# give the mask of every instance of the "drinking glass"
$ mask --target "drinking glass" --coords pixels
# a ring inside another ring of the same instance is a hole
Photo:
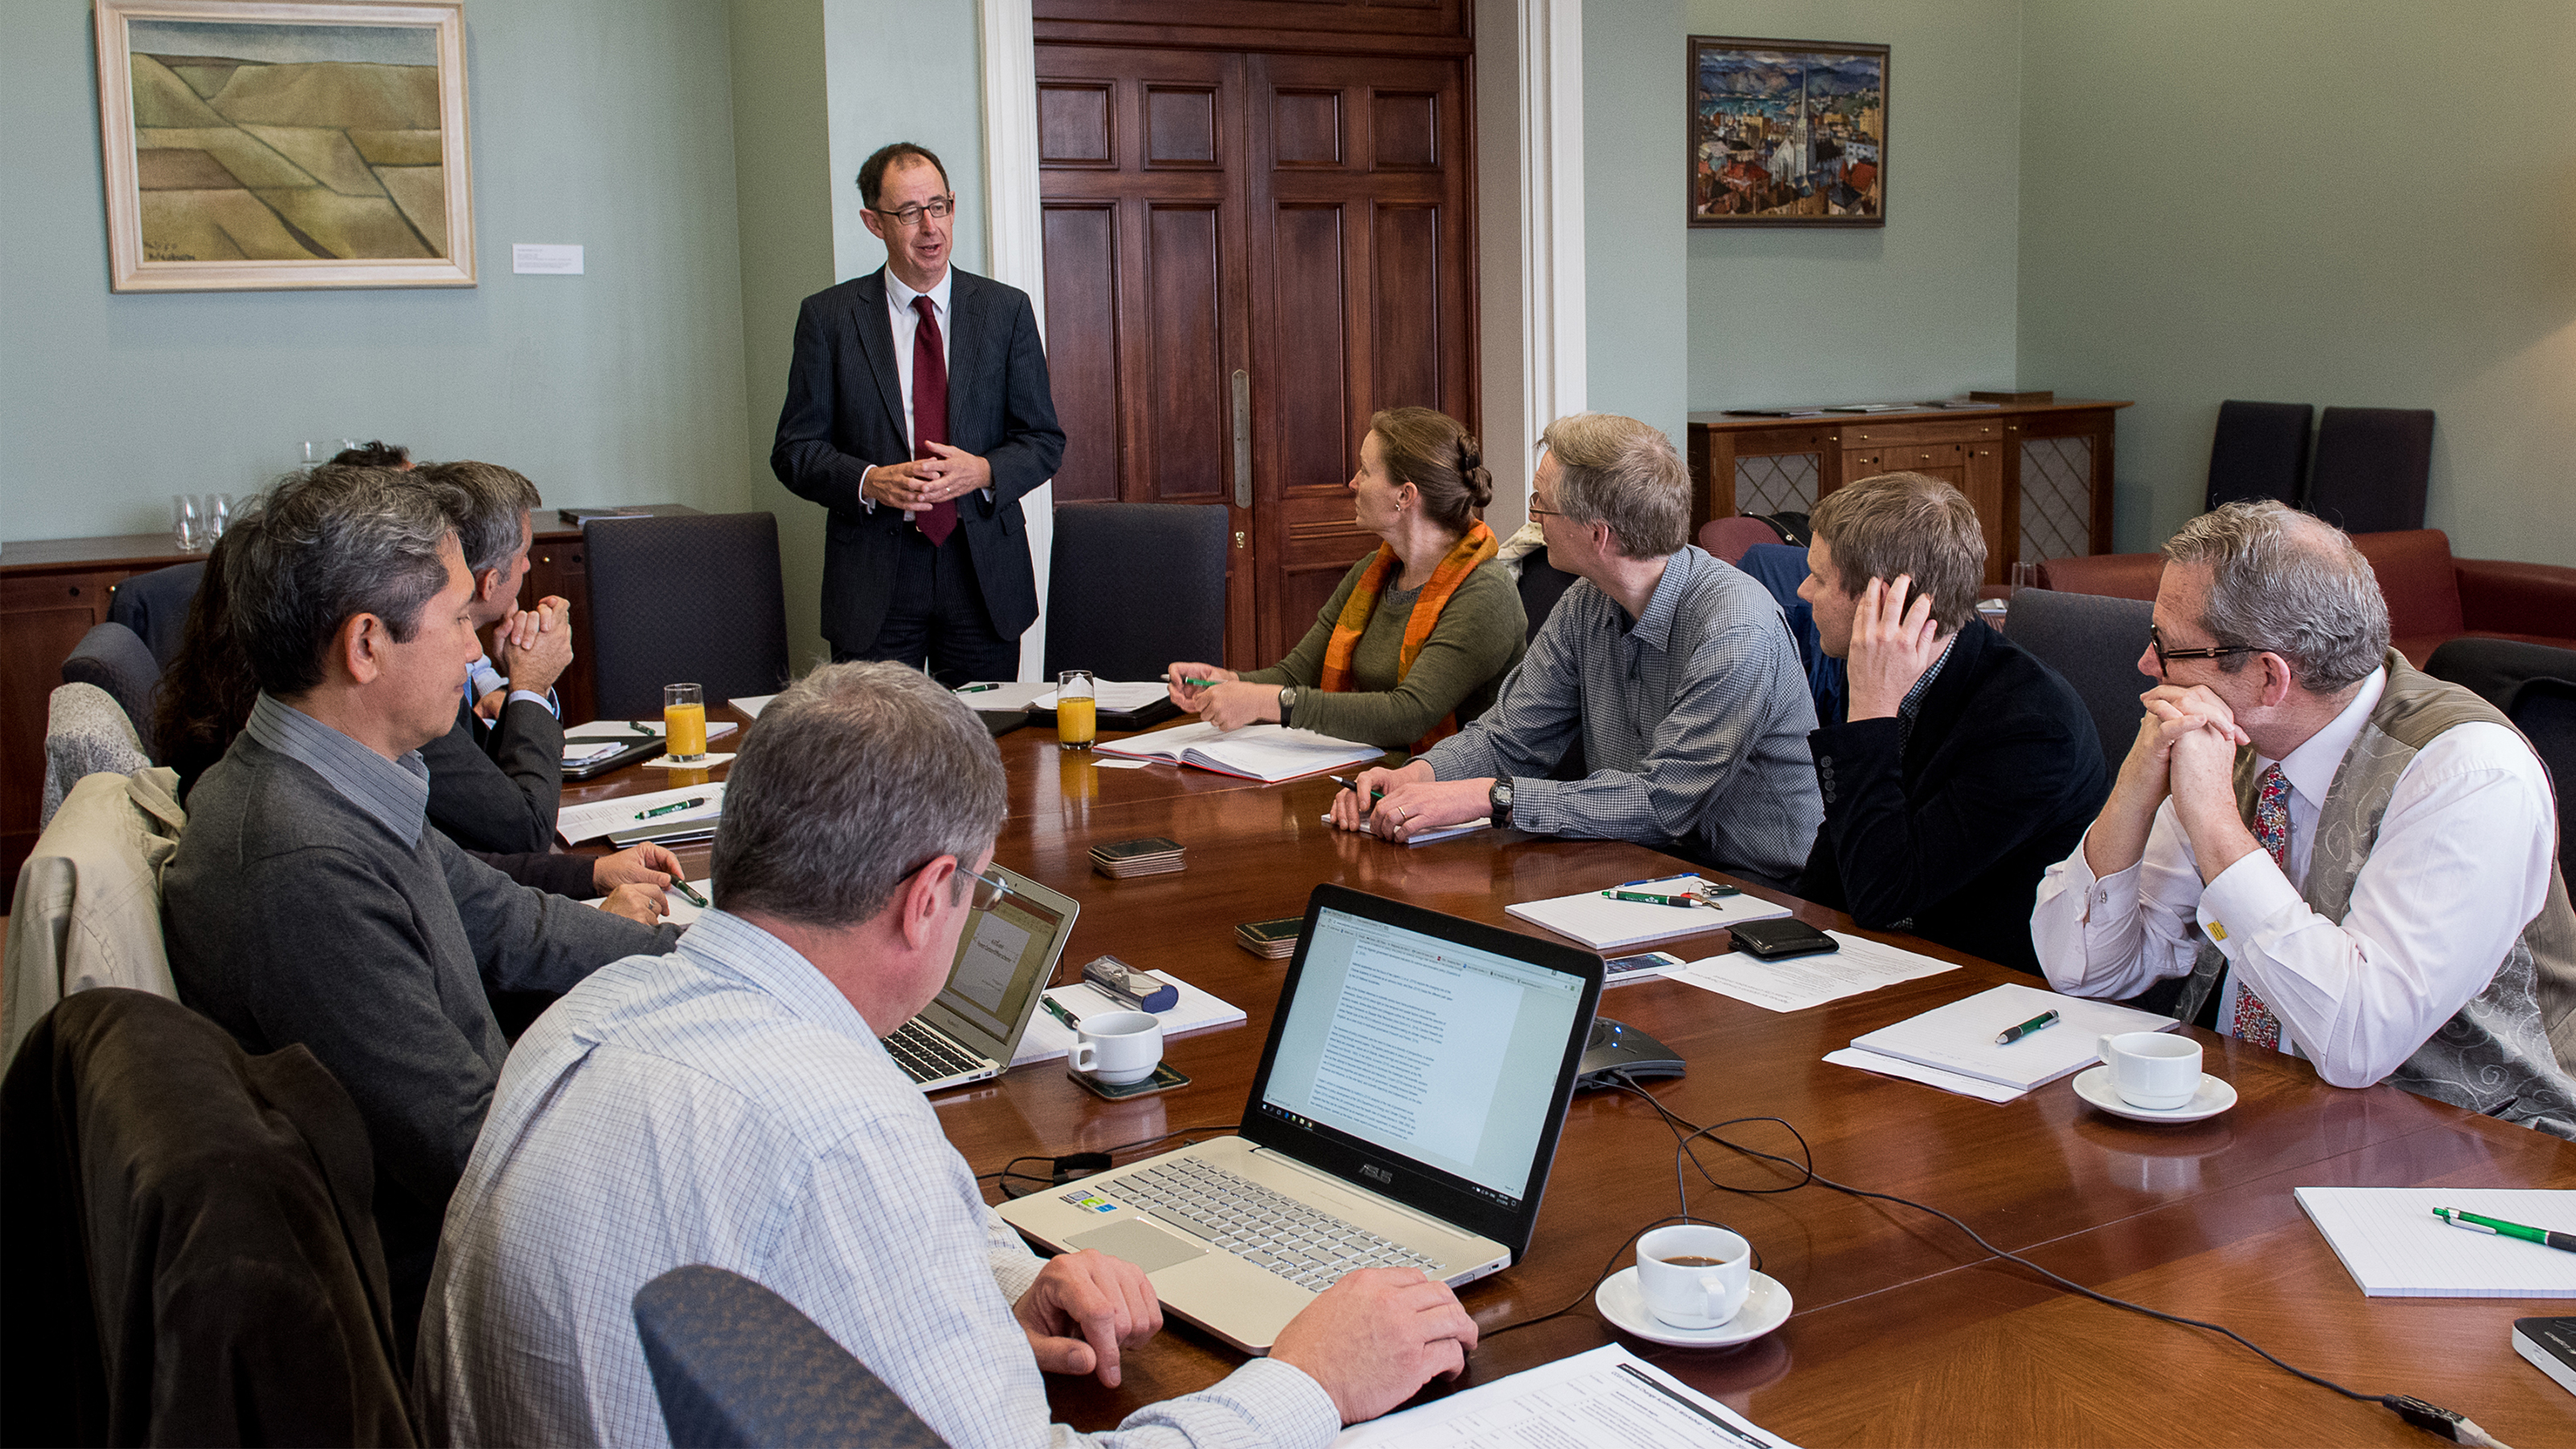
[[[2010,587],[2016,593],[2025,588],[2039,587],[2039,565],[2035,562],[2015,562],[2010,567]]]
[[[199,522],[204,545],[209,551],[221,539],[228,527],[233,500],[231,495],[223,493],[210,493],[201,496],[199,506]]]
[[[1086,670],[1067,670],[1059,673],[1055,713],[1060,749],[1089,751],[1096,738],[1096,682],[1093,672]]]
[[[173,532],[175,545],[181,552],[196,552],[210,546],[204,535],[204,523],[200,512],[201,502],[199,495],[180,494],[173,497]]]
[[[702,685],[696,683],[674,683],[665,685],[666,758],[675,764],[702,761],[707,755],[707,725]]]

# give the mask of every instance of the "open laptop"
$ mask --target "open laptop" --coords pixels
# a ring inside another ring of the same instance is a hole
[[[962,933],[947,983],[934,1002],[882,1041],[892,1058],[927,1092],[990,1078],[1006,1070],[1070,936],[1080,906],[1076,901],[996,863],[990,871],[1010,888],[990,909],[972,913]]]
[[[1526,1252],[1603,981],[1601,958],[1586,951],[1330,885],[1316,887],[1244,1113],[1243,1131],[1002,1204],[1001,1216],[1046,1249],[1097,1249],[1145,1269],[1166,1310],[1249,1352],[1266,1352],[1290,1318],[1346,1271],[1367,1266],[1412,1265],[1453,1287],[1508,1267]]]

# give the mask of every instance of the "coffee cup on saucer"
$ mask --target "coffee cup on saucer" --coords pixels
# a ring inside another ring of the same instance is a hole
[[[2170,1032],[2139,1031],[2101,1037],[2099,1052],[2102,1062],[2109,1068],[2112,1086],[2120,1098],[2135,1107],[2150,1110],[2178,1109],[2190,1102],[2201,1085],[2203,1052],[2199,1043]]]
[[[1163,1057],[1162,1020],[1151,1012],[1129,1010],[1093,1014],[1082,1017],[1071,1056],[1071,1067],[1107,1085],[1125,1085],[1140,1082],[1151,1076]]]
[[[1637,1244],[1637,1280],[1646,1307],[1660,1322],[1681,1329],[1707,1329],[1724,1325],[1734,1318],[1747,1300],[1752,1275],[1752,1252],[1749,1243],[1737,1233],[1710,1224],[1690,1223],[1650,1231]]]

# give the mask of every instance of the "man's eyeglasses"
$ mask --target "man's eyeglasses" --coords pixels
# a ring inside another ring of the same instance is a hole
[[[973,875],[974,886],[969,908],[982,913],[993,909],[1003,898],[1011,893],[1011,887],[988,870]]]
[[[954,193],[930,199],[924,203],[909,205],[898,210],[870,209],[907,229],[917,227],[926,219],[945,219],[954,212]]]
[[[2163,645],[2158,627],[2150,623],[2150,647],[2158,659],[2160,674],[2168,671],[2171,663],[2178,660],[2216,659],[2239,654],[2254,654],[2265,652],[2256,646],[2220,646],[2186,649],[2169,649]]]
[[[1566,516],[1563,510],[1545,506],[1539,500],[1536,494],[1532,493],[1529,498],[1526,510],[1528,517],[1535,519],[1550,516]]]

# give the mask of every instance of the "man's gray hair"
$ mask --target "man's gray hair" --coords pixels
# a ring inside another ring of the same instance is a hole
[[[1620,553],[1634,559],[1660,558],[1680,551],[1688,543],[1689,473],[1667,435],[1641,421],[1608,413],[1588,412],[1559,418],[1541,435],[1540,444],[1555,457],[1559,470],[1556,507],[1577,525],[1607,524]]]
[[[396,643],[411,638],[425,603],[449,583],[441,546],[453,530],[434,497],[405,474],[386,469],[324,465],[283,478],[252,503],[227,532],[225,579],[233,628],[262,690],[281,698],[297,697],[326,680],[325,654],[346,620],[360,613],[383,618]]]
[[[887,906],[902,881],[942,854],[962,862],[956,890],[965,890],[966,870],[991,845],[1006,811],[1005,777],[991,733],[962,701],[913,668],[882,661],[819,665],[766,706],[731,768],[711,866],[717,903],[730,912],[752,911],[821,930],[869,921]]]
[[[533,528],[526,515],[543,502],[534,484],[523,475],[502,466],[467,459],[422,467],[411,475],[433,491],[457,532],[468,570],[477,576],[478,588],[482,574],[506,565],[521,544],[523,529]]]
[[[2313,694],[2331,695],[2357,682],[2383,663],[2391,637],[2387,606],[2371,565],[2341,530],[2273,500],[2230,503],[2187,523],[2164,548],[2169,562],[2208,566],[2212,581],[2200,625],[2221,645],[2249,647],[2277,654],[2290,663],[2296,684]],[[2235,673],[2249,656],[2233,655],[2219,660],[2222,671]]]

